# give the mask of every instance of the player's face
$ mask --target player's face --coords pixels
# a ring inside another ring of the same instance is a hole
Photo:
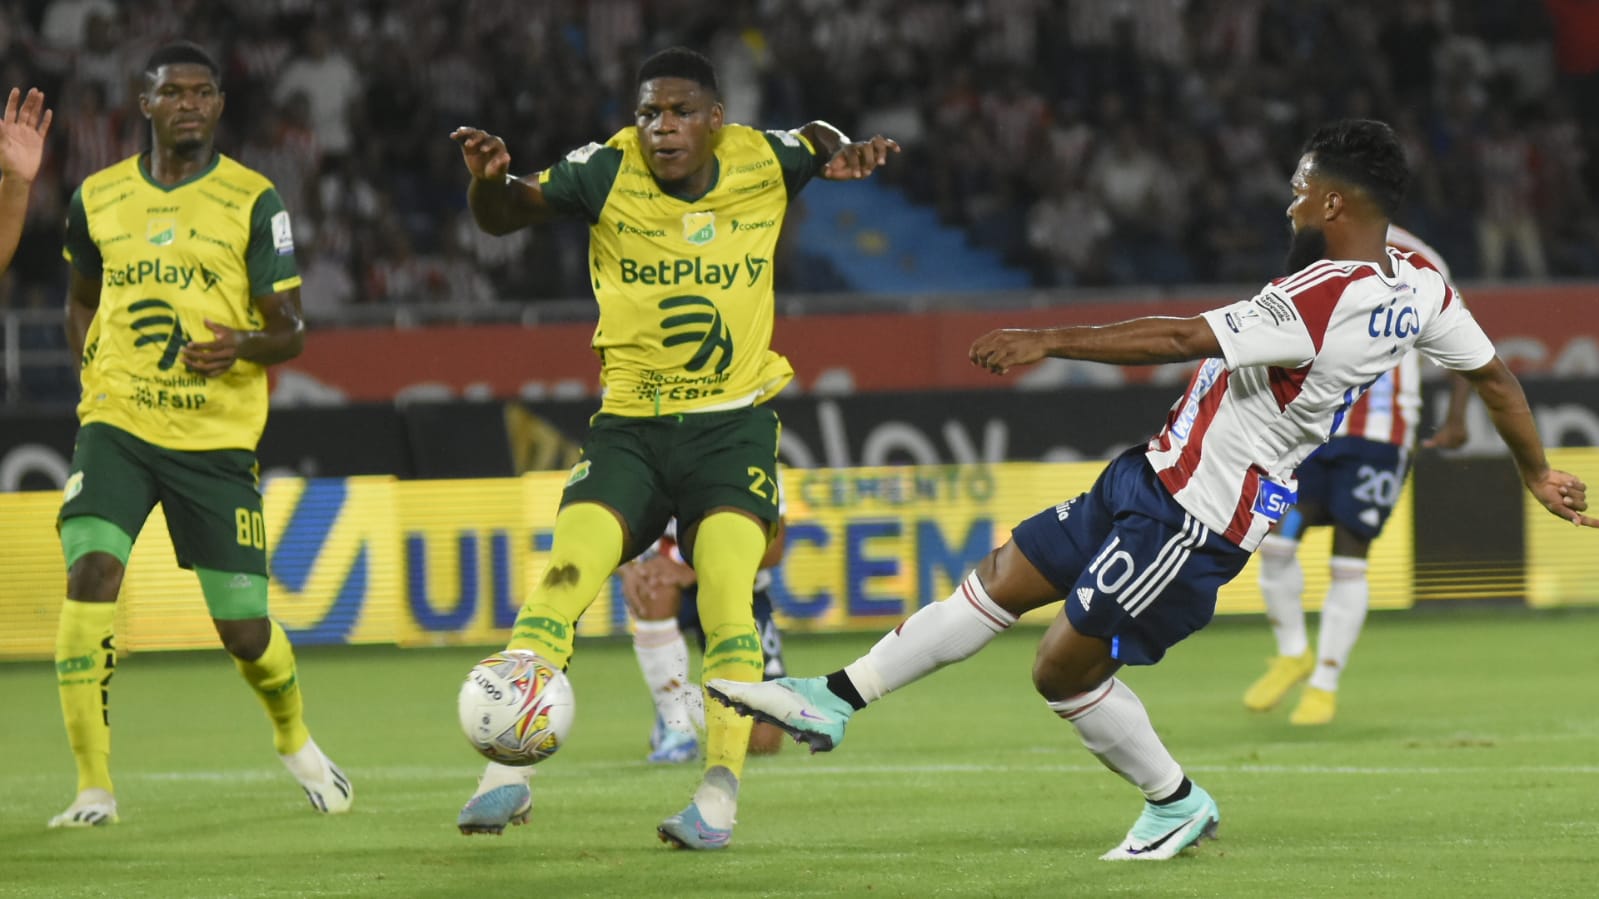
[[[223,108],[224,97],[213,74],[206,66],[195,64],[174,64],[161,67],[145,92],[140,95],[140,109],[152,124],[156,145],[184,152],[196,150],[210,145]]]
[[[662,77],[644,82],[640,87],[635,119],[639,139],[650,170],[659,181],[668,184],[684,181],[704,169],[712,159],[712,136],[723,124],[723,107],[705,88],[690,79]]]
[[[1322,211],[1324,207],[1324,192],[1317,188],[1318,180],[1313,156],[1306,154],[1301,159],[1291,181],[1293,196],[1287,210],[1291,232],[1291,241],[1285,264],[1287,273],[1297,272],[1308,265],[1325,257],[1327,248]]]

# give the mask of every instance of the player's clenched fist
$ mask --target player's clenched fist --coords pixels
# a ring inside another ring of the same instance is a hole
[[[463,126],[456,129],[451,133],[451,139],[460,144],[465,164],[475,179],[501,179],[508,173],[511,159],[507,148],[503,140],[482,130]]]
[[[1046,348],[1040,334],[1036,331],[1021,329],[1000,329],[984,334],[973,343],[969,353],[970,361],[996,374],[1004,374],[1010,367],[1034,363],[1046,357]]]

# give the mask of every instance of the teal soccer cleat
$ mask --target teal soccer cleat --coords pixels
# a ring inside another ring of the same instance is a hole
[[[733,829],[716,828],[706,823],[696,803],[691,802],[684,810],[668,818],[658,826],[658,836],[662,841],[681,849],[698,850],[717,850],[729,848]]]
[[[809,678],[783,678],[757,683],[717,679],[706,682],[705,689],[712,697],[742,714],[775,725],[789,734],[797,741],[808,745],[813,753],[831,751],[842,742],[846,725],[854,710],[848,702],[832,693],[826,686],[826,678],[818,676]]]
[[[530,817],[532,800],[530,787],[526,784],[515,783],[500,785],[474,796],[463,808],[458,818],[457,825],[461,833],[467,835],[482,833],[501,834],[508,824],[520,825],[527,823]]]
[[[1189,797],[1168,805],[1157,805],[1146,802],[1145,808],[1121,845],[1101,856],[1101,860],[1163,860],[1172,858],[1184,849],[1205,839],[1216,839],[1219,822],[1219,808],[1211,796],[1197,785],[1192,785]]]
[[[695,734],[675,730],[665,729],[664,734],[646,760],[653,764],[680,764],[692,762],[699,757],[699,742]]]

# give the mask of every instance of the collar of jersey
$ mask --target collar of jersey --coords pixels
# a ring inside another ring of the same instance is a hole
[[[666,195],[687,203],[695,203],[702,199],[715,189],[719,182],[720,170],[720,159],[713,155],[713,163],[715,167],[711,178],[705,191],[696,196],[689,196],[678,194],[668,190],[657,180],[657,184]]]
[[[208,175],[218,166],[221,157],[220,153],[213,151],[213,157],[210,163],[201,170],[172,185],[163,184],[155,180],[147,170],[148,153],[140,154],[137,159],[136,166],[141,176],[147,184],[164,192],[170,192],[194,182]]]

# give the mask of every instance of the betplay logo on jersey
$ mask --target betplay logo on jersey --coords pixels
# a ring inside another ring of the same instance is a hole
[[[696,351],[684,367],[689,372],[699,372],[717,351],[721,350],[721,357],[714,370],[720,375],[732,364],[734,349],[732,335],[715,304],[701,296],[677,296],[660,301],[659,306],[662,311],[671,313],[661,321],[662,330],[670,332],[662,341],[663,346],[670,347],[698,341]]]

